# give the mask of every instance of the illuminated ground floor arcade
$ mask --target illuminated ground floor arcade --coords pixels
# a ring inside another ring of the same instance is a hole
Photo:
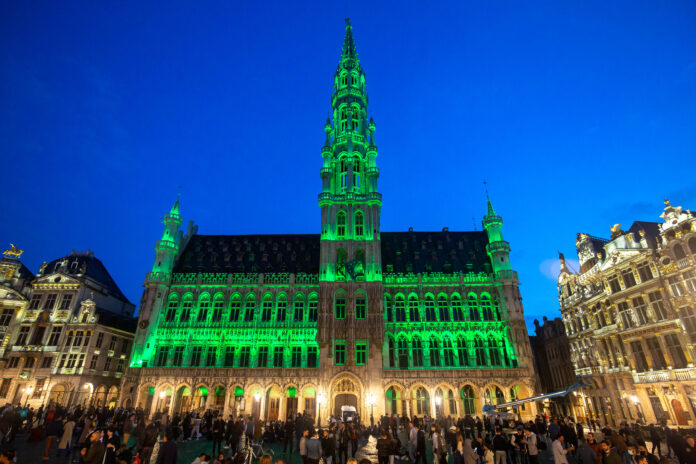
[[[289,370],[288,375],[278,376],[275,371],[251,372],[247,376],[237,370],[217,369],[189,369],[144,368],[131,370],[124,379],[119,405],[131,404],[152,415],[159,411],[171,414],[193,411],[217,410],[227,417],[233,414],[253,415],[264,420],[284,420],[293,414],[304,413],[323,420],[333,415],[340,416],[344,410],[354,411],[367,421],[371,414],[376,418],[384,414],[418,415],[462,417],[466,415],[481,416],[484,404],[496,404],[534,395],[534,379],[521,369],[485,369],[466,371],[382,371],[382,375],[361,375],[348,369],[336,372],[303,369]],[[533,418],[536,413],[535,406],[530,403],[516,411],[524,418]]]

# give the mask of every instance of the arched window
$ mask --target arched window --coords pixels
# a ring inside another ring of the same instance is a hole
[[[336,319],[346,319],[346,311],[347,301],[346,294],[341,290],[336,292],[334,300],[334,315]]]
[[[457,406],[453,392],[450,388],[447,393],[448,404],[449,412],[452,415],[457,415]]]
[[[691,237],[688,241],[688,246],[690,250],[692,255],[696,255],[696,237]]]
[[[340,77],[340,86],[342,87],[346,87],[348,84],[348,74],[346,73],[342,73]]]
[[[475,396],[474,392],[473,387],[469,385],[465,385],[460,392],[462,400],[463,406],[463,410],[465,415],[475,415]]]
[[[438,387],[435,392],[435,417],[443,417],[444,415],[443,406],[444,408],[444,401],[442,389]]]
[[[418,297],[413,294],[408,297],[409,319],[410,322],[420,322],[420,315],[419,310]]]
[[[478,308],[478,303],[476,295],[472,293],[468,295],[469,321],[480,321],[480,314]]]
[[[388,363],[388,367],[392,368],[396,367],[396,345],[393,336],[387,334],[387,343],[388,357],[387,361]]]
[[[337,239],[341,239],[345,238],[346,232],[346,213],[343,211],[339,211],[337,214]]]
[[[429,396],[426,390],[422,387],[418,387],[414,392],[414,399],[416,403],[416,410],[415,412],[419,415],[425,415],[429,414]]]
[[[234,294],[230,300],[230,319],[229,317],[230,322],[238,322],[241,314],[242,303],[240,294]]]
[[[301,293],[297,293],[294,298],[293,303],[293,322],[302,322],[304,319],[304,297]]]
[[[354,222],[355,236],[357,238],[362,238],[364,234],[364,216],[362,211],[357,211],[355,214]]]
[[[493,317],[490,298],[487,294],[482,294],[480,301],[481,311],[483,315],[483,321],[494,321]]]
[[[519,390],[520,386],[516,385],[510,388],[510,401],[517,401],[519,398]],[[524,411],[525,409],[525,404],[523,403],[520,408]]]
[[[307,318],[309,322],[317,322],[318,318],[318,302],[316,293],[312,293],[309,297],[308,304],[307,313]]]
[[[357,107],[353,107],[351,117],[352,115],[352,129],[354,132],[358,132],[360,127],[360,122],[361,118],[360,109]]]
[[[279,323],[285,323],[287,316],[287,297],[284,292],[278,295],[276,302],[276,321]]]
[[[459,363],[459,367],[466,367],[470,365],[469,357],[468,348],[466,340],[463,336],[457,337],[457,351]]]
[[[412,349],[413,367],[423,367],[424,363],[423,362],[423,348],[421,339],[417,336],[414,336],[412,340]]]
[[[439,341],[436,336],[432,335],[429,340],[430,364],[431,367],[441,367],[440,354],[440,345]]]
[[[355,157],[353,163],[353,167],[352,171],[353,175],[353,191],[359,191],[361,184],[361,171],[362,165],[361,161],[359,157]],[[354,127],[357,131],[357,122],[358,121],[354,120]]]
[[[686,256],[685,252],[683,248],[680,244],[676,244],[673,248],[674,253],[676,260],[680,260],[686,258]]]
[[[210,305],[210,295],[207,293],[205,293],[200,296],[199,301],[199,305],[197,317],[197,322],[205,322],[207,319],[208,312]]]
[[[178,294],[174,293],[169,296],[165,318],[165,322],[171,322],[175,320],[176,314],[179,304]]]
[[[488,341],[488,348],[490,364],[492,366],[500,366],[501,364],[500,349],[497,340],[493,336],[489,336]]]
[[[443,294],[439,294],[437,302],[439,319],[442,323],[450,320],[447,296]]]
[[[182,308],[180,316],[180,322],[184,323],[188,323],[191,315],[191,311],[193,307],[193,298],[191,294],[186,294],[182,304]]]
[[[348,128],[348,112],[346,107],[342,107],[339,114],[340,128],[341,132],[346,132]]]
[[[486,365],[486,359],[485,348],[483,340],[479,335],[474,338],[474,349],[476,362],[476,366],[482,367]]]
[[[443,359],[445,367],[452,367],[455,365],[454,358],[454,349],[451,338],[448,335],[443,338]]]
[[[262,309],[261,322],[270,322],[272,318],[273,302],[273,296],[268,293],[264,295],[262,305]]]
[[[355,300],[355,319],[366,319],[368,312],[367,302],[367,298],[366,294],[361,291],[356,293]]]
[[[336,266],[336,280],[342,281],[346,279],[346,270],[347,254],[345,249],[341,248],[337,249]]]
[[[405,305],[404,296],[398,293],[395,298],[394,310],[395,314],[394,318],[396,322],[406,322]]]
[[[407,340],[404,336],[400,336],[397,343],[398,351],[398,367],[401,369],[408,369],[408,344]]]
[[[500,388],[496,386],[495,388],[495,392],[496,404],[500,404],[505,402],[504,394]]]
[[[245,307],[244,322],[253,322],[255,314],[256,304],[255,294],[252,292],[247,295],[245,302]]]
[[[464,319],[462,309],[462,302],[460,297],[458,294],[454,294],[451,299],[452,317],[454,322],[462,322]]]
[[[385,314],[387,322],[393,322],[393,314],[392,310],[393,310],[392,298],[389,294],[385,294],[385,303],[384,301]]]
[[[495,386],[493,391],[491,388],[486,388],[484,395],[484,399],[487,405],[496,405],[505,402],[504,396],[502,391],[499,387]]]
[[[433,322],[436,320],[435,313],[435,304],[434,299],[432,295],[428,294],[425,300],[425,318],[427,322]]]
[[[212,322],[220,322],[222,318],[222,314],[224,305],[224,295],[221,293],[217,293],[214,298],[213,307]]]
[[[500,309],[500,304],[498,298],[494,296],[491,301],[492,303],[492,312],[493,320],[497,321],[501,320]]]

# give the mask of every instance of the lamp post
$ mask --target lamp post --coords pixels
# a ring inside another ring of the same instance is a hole
[[[257,391],[253,396],[255,401],[254,409],[256,410],[256,414],[259,420],[260,420],[260,405],[261,393]]]
[[[321,424],[321,408],[324,403],[325,403],[326,399],[325,395],[323,393],[319,393],[317,397],[318,409],[317,420],[317,424],[320,428]]]
[[[439,418],[439,412],[442,401],[442,397],[441,397],[438,395],[435,396],[436,410],[436,418]]]
[[[371,426],[374,426],[374,416],[373,414],[374,410],[374,406],[376,402],[375,397],[372,393],[368,393],[367,396],[367,404],[370,406],[371,410],[370,418]]]
[[[638,414],[640,420],[643,420],[644,416],[641,405],[639,399],[636,395],[631,395],[630,399],[633,402]]]
[[[160,411],[161,403],[165,396],[165,392],[163,391],[162,390],[159,394],[159,397],[157,410]]]
[[[30,386],[29,388],[28,386],[25,390],[27,394],[25,401],[24,407],[26,408],[28,401],[30,397],[34,390],[34,388]]]

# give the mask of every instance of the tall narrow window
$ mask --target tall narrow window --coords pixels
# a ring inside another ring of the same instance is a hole
[[[208,367],[214,367],[216,364],[216,347],[214,346],[210,346],[207,348],[206,365]]]
[[[239,320],[242,306],[242,302],[240,296],[237,294],[231,298],[230,307],[230,319],[229,317],[230,322],[236,322]]]
[[[266,294],[263,298],[262,307],[262,311],[261,322],[270,322],[272,317],[273,303],[273,298],[271,294]]]
[[[440,344],[436,337],[432,336],[429,341],[430,363],[430,367],[440,367],[441,363],[440,362]]]
[[[251,292],[247,297],[245,303],[245,309],[244,322],[251,322],[254,320],[254,316],[256,305],[255,295]]]
[[[335,340],[334,345],[334,365],[344,365],[346,357],[346,340]]]
[[[263,368],[267,367],[268,363],[269,347],[267,346],[260,346],[258,352],[257,363],[257,367],[262,368]]]
[[[464,415],[471,415],[475,414],[475,397],[473,389],[471,385],[466,385],[461,391],[461,395],[463,403],[464,408]]]
[[[623,321],[624,328],[630,328],[634,326],[631,314],[630,308],[626,302],[620,302],[617,306],[622,323]]]
[[[297,368],[301,367],[302,353],[302,348],[299,346],[294,346],[291,350],[291,367],[296,368]]]
[[[352,171],[353,177],[353,191],[359,191],[361,178],[361,162],[360,158],[356,157],[353,162],[353,167]],[[353,126],[355,131],[358,131],[359,127],[359,116],[357,120],[356,118],[358,113],[354,112]],[[363,233],[357,234],[357,226],[356,229],[356,234],[361,237]]]
[[[239,363],[239,367],[246,368],[250,367],[250,359],[251,349],[249,346],[245,346],[240,349]]]
[[[486,365],[486,359],[485,348],[483,340],[481,337],[478,336],[474,338],[474,348],[476,360],[476,365],[481,367]]]
[[[365,365],[367,361],[368,352],[368,348],[367,341],[356,341],[356,365]]]
[[[304,318],[304,298],[302,294],[297,294],[294,299],[293,318],[293,322],[302,322]]]
[[[447,336],[443,338],[443,359],[445,367],[452,367],[455,365],[454,360],[454,350],[452,342],[450,338]]]
[[[488,348],[490,364],[492,366],[501,366],[501,359],[499,345],[496,339],[492,335],[488,339]]]
[[[385,294],[384,309],[385,307],[385,314],[387,322],[393,322],[393,308],[392,299],[390,295],[389,294]]]
[[[204,322],[207,320],[207,316],[210,304],[209,296],[206,292],[201,298],[199,302],[199,309],[198,311],[197,322]]]
[[[200,346],[195,346],[192,351],[190,363],[191,368],[192,367],[197,367],[200,365],[202,353],[202,347]]]
[[[395,322],[406,322],[404,295],[398,294],[395,298],[394,308],[395,316]]]
[[[678,369],[683,368],[687,366],[687,362],[682,345],[679,340],[678,335],[672,333],[665,336],[665,341],[674,363],[673,367]]]
[[[219,293],[215,298],[213,305],[213,309],[212,320],[213,322],[217,322],[221,321],[224,304],[223,296]]]
[[[287,313],[287,301],[285,293],[278,295],[277,299],[276,308],[276,321],[279,323],[283,323],[286,321]]]
[[[462,302],[460,296],[456,294],[451,297],[452,318],[454,322],[462,322],[464,319],[462,309]]]
[[[420,338],[416,336],[412,339],[413,367],[423,367],[423,348],[422,343]]]
[[[492,321],[494,320],[493,316],[491,303],[490,298],[486,293],[481,296],[480,302],[481,312],[483,316],[483,321]]]
[[[365,319],[367,316],[367,299],[365,295],[361,293],[356,295],[355,304],[355,315],[356,319]]]
[[[346,215],[344,211],[339,211],[337,215],[337,229],[336,233],[338,239],[342,239],[345,238],[346,232]]]
[[[408,299],[409,314],[409,318],[410,322],[420,322],[420,318],[418,298],[416,295],[410,295]]]
[[[664,354],[656,337],[649,337],[645,339],[653,362],[652,368],[659,370],[665,369],[667,365]]]
[[[274,347],[273,356],[273,367],[278,368],[282,368],[284,364],[284,347],[280,347],[276,346],[278,347]]]
[[[354,223],[355,233],[355,237],[358,238],[362,238],[364,234],[364,216],[362,212],[363,211],[357,211],[355,214]]]
[[[655,316],[656,321],[660,321],[666,319],[666,313],[662,298],[660,291],[655,291],[648,294],[649,299],[651,308]]]
[[[469,320],[476,322],[480,321],[480,314],[478,308],[478,302],[477,298],[475,294],[470,294],[468,298]]]
[[[318,305],[317,296],[314,294],[310,296],[308,303],[308,322],[317,322],[318,318]]]
[[[398,357],[398,367],[401,369],[408,369],[409,365],[408,360],[408,343],[406,339],[402,337],[398,341],[397,345]]]
[[[438,314],[440,322],[447,322],[450,320],[448,303],[446,295],[438,295],[437,307],[438,305]]]
[[[466,340],[464,337],[459,337],[457,340],[457,351],[459,363],[459,367],[465,367],[469,366],[469,355]]]
[[[641,341],[631,341],[631,350],[633,351],[635,366],[636,371],[643,372],[648,370],[648,366],[647,359],[643,350]]]
[[[435,313],[435,304],[434,299],[432,295],[427,295],[425,301],[425,318],[427,322],[433,322],[436,320]]]
[[[224,367],[232,367],[234,366],[235,354],[235,348],[232,346],[225,347],[224,363]]]
[[[190,319],[191,315],[191,311],[193,307],[193,303],[192,298],[189,294],[184,298],[180,315],[180,323],[188,323]]]
[[[335,319],[346,319],[346,296],[342,293],[338,293],[335,298],[334,308],[335,310]]]
[[[69,309],[73,299],[73,295],[72,294],[68,294],[63,296],[59,309],[62,310],[67,310]]]
[[[318,347],[314,346],[310,346],[309,348],[308,346],[307,359],[307,367],[310,368],[314,368],[318,367],[317,360],[318,362]]]
[[[177,367],[181,367],[183,362],[184,347],[182,346],[177,346],[174,350],[174,354],[172,362],[172,366]],[[111,358],[107,358],[107,360],[109,359]]]

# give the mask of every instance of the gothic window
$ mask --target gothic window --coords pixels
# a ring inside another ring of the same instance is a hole
[[[500,366],[501,364],[500,350],[499,345],[497,341],[493,336],[489,336],[488,341],[488,348],[490,364],[492,366]]]
[[[348,127],[347,125],[348,123],[348,113],[346,107],[342,107],[340,110],[340,116],[339,120],[340,128],[341,132],[346,132]]]
[[[304,318],[304,299],[303,295],[299,293],[295,295],[293,306],[293,322],[302,322]]]
[[[214,298],[213,308],[212,321],[215,322],[219,322],[222,317],[222,312],[224,305],[224,296],[221,294],[216,294]]]
[[[346,355],[346,340],[334,340],[334,365],[345,365]]]
[[[258,351],[257,362],[257,367],[261,368],[265,368],[268,364],[269,348],[268,346],[260,346]]]
[[[633,308],[638,319],[638,324],[643,325],[648,322],[647,315],[646,311],[647,305],[644,299],[640,296],[632,299]]]
[[[270,294],[265,294],[263,298],[262,305],[262,309],[261,322],[270,322],[272,318],[273,302],[273,296]]]
[[[404,322],[406,321],[404,296],[398,293],[395,298],[394,308],[395,316],[395,322]]]
[[[416,410],[415,412],[419,415],[425,415],[429,414],[429,396],[426,390],[422,387],[418,387],[414,393],[414,397],[416,404]]]
[[[282,368],[284,364],[284,347],[280,346],[276,346],[275,348],[274,346],[273,357],[273,367],[278,368]]]
[[[345,157],[340,159],[340,167],[339,174],[341,191],[344,192],[348,185],[348,165]]]
[[[408,299],[409,314],[409,318],[410,322],[420,322],[419,306],[418,301],[418,296],[411,294]]]
[[[437,303],[439,319],[442,322],[446,322],[450,320],[449,313],[449,309],[448,305],[447,296],[443,294],[438,295]]]
[[[244,322],[253,322],[255,314],[256,306],[256,301],[254,293],[249,293],[246,298],[245,307]]]
[[[308,315],[307,317],[309,322],[317,322],[318,318],[318,303],[316,294],[311,294],[309,298],[308,305]]]
[[[469,321],[476,321],[474,322],[480,321],[480,314],[478,309],[478,305],[477,296],[472,293],[468,295]]]
[[[276,321],[279,323],[285,323],[287,316],[287,298],[284,292],[277,296],[276,307]]]
[[[430,363],[430,367],[440,367],[441,364],[440,359],[440,344],[437,338],[433,334],[429,341]]]
[[[204,322],[207,320],[207,316],[210,305],[210,297],[208,293],[204,293],[199,299],[199,305],[197,317],[197,322]]]
[[[178,308],[179,303],[177,294],[172,294],[169,298],[167,309],[165,317],[165,321],[170,322],[174,321],[176,316],[176,312]]]
[[[335,296],[334,303],[334,314],[336,319],[346,319],[346,295],[342,291],[338,291]]]
[[[360,292],[356,294],[355,303],[355,319],[365,319],[367,316],[367,296],[363,293]]]
[[[432,322],[436,321],[435,310],[435,304],[434,299],[432,295],[428,294],[425,300],[425,318],[427,322]]]
[[[402,335],[399,339],[397,344],[398,350],[398,367],[401,369],[408,369],[408,343],[405,337]]]
[[[483,321],[494,321],[491,302],[489,295],[485,294],[482,294],[480,302],[481,310],[483,317]]]
[[[458,322],[462,322],[464,319],[462,309],[462,302],[460,297],[458,294],[454,294],[451,299],[451,303],[452,311],[453,321]]]
[[[246,368],[250,367],[251,348],[248,346],[244,346],[246,347],[241,347],[240,351],[239,360],[239,367]]]
[[[463,389],[461,390],[461,394],[463,405],[464,414],[473,416],[475,413],[475,396],[473,388],[469,385],[465,385]]]
[[[683,248],[680,244],[676,244],[673,249],[676,260],[678,261],[684,258],[686,258],[686,256],[685,252]],[[681,264],[680,267],[682,267]]]
[[[387,367],[392,368],[396,367],[396,345],[393,336],[388,335],[386,336],[387,342]]]
[[[346,213],[343,211],[339,211],[337,215],[337,239],[341,239],[345,238],[346,232]]]
[[[193,306],[192,295],[188,294],[184,298],[182,305],[182,308],[180,316],[180,323],[188,323],[190,318],[191,312]]]
[[[673,367],[678,369],[683,368],[687,366],[687,362],[682,345],[677,334],[673,333],[665,335],[665,341],[667,348],[670,353],[674,363]]]
[[[193,348],[190,360],[190,366],[193,367],[198,367],[200,364],[202,352],[202,347],[200,346],[195,346]]]
[[[355,191],[359,190],[361,178],[361,161],[359,157],[355,157],[353,163],[353,186]],[[357,123],[354,118],[354,126],[357,130]]]
[[[355,237],[358,238],[362,238],[364,234],[364,216],[362,211],[357,211],[355,214],[354,223],[355,233]]]
[[[342,73],[340,76],[340,85],[342,88],[347,86],[348,84],[348,74],[346,73]]]
[[[467,344],[466,340],[463,336],[457,337],[457,351],[459,363],[459,367],[465,367],[469,366],[469,357]]]
[[[691,237],[688,241],[688,246],[690,250],[692,255],[696,255],[696,237]]]
[[[297,368],[301,367],[302,349],[300,346],[294,346],[291,350],[291,367],[296,368]]]
[[[315,368],[319,366],[317,366],[318,354],[318,347],[314,346],[310,346],[309,348],[308,346],[307,357],[307,367],[310,368]]]
[[[384,305],[386,318],[387,322],[393,322],[393,312],[392,314],[393,307],[392,302],[392,298],[389,294],[385,294],[385,300]]]
[[[241,297],[238,293],[232,296],[230,303],[230,319],[229,317],[230,322],[237,322],[240,316],[242,305]]]
[[[412,358],[414,367],[423,367],[423,348],[421,340],[418,336],[414,336],[412,340]]]
[[[360,110],[358,106],[352,108],[351,119],[352,117],[352,130],[355,132],[359,131],[360,123]]]
[[[476,366],[481,367],[486,365],[486,357],[485,348],[483,340],[479,335],[474,338],[474,349],[476,361]]]
[[[445,367],[452,367],[455,365],[454,360],[454,350],[451,338],[448,336],[443,337],[443,359]]]
[[[226,346],[223,361],[224,367],[233,367],[234,365],[235,353],[235,348],[232,346]]]

